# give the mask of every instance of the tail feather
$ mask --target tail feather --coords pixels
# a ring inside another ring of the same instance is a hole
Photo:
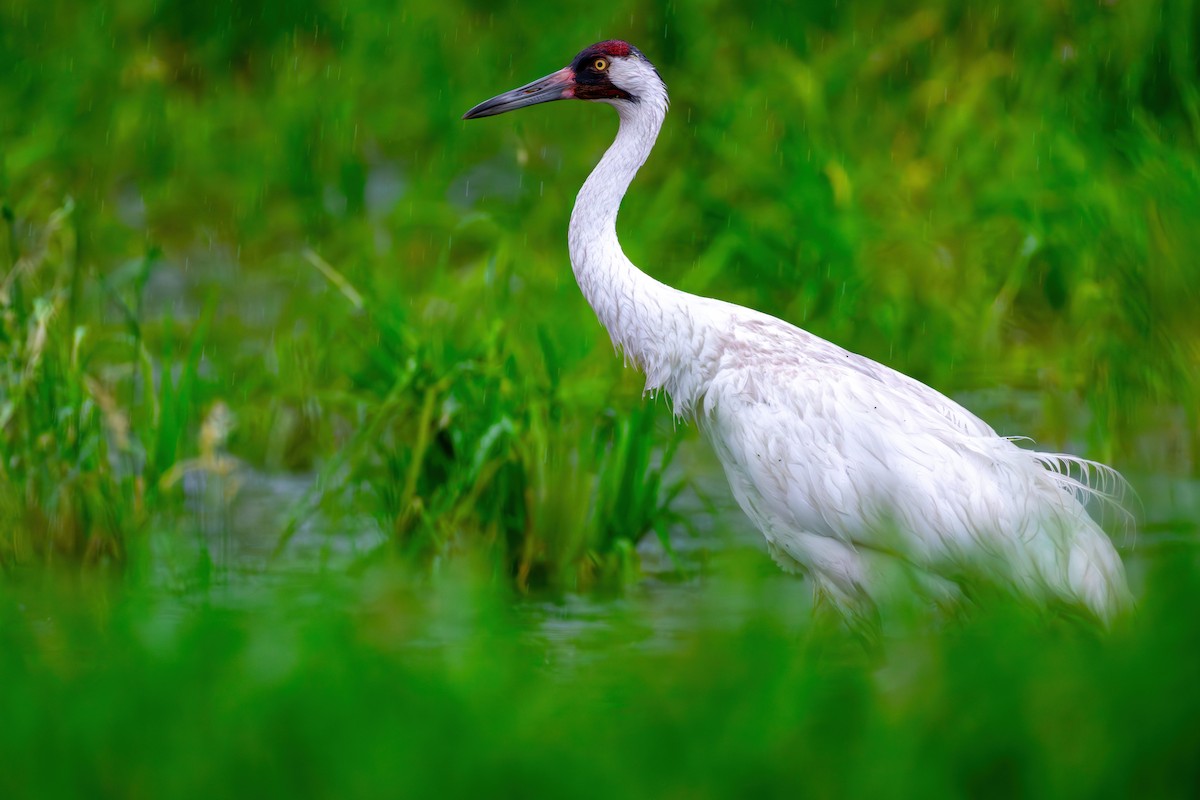
[[[1091,501],[1097,501],[1104,522],[1110,514],[1115,516],[1123,529],[1132,530],[1134,516],[1127,506],[1128,499],[1135,495],[1125,478],[1116,470],[1102,463],[1067,454],[1031,451],[1031,455],[1050,473],[1060,488],[1073,495],[1080,504],[1087,507]]]
[[[1079,533],[1071,545],[1067,567],[1067,580],[1070,593],[1080,600],[1105,622],[1111,621],[1118,613],[1131,607],[1132,598],[1127,585],[1123,564],[1108,538],[1096,527]]]
[[[1099,522],[1121,531],[1127,538],[1133,533],[1135,518],[1127,505],[1129,498],[1136,496],[1123,476],[1113,468],[1098,462],[1067,454],[1026,451],[1041,466],[1057,488],[1069,496],[1066,523],[1064,527],[1066,564],[1060,578],[1065,584],[1057,588],[1065,597],[1081,602],[1106,622],[1132,605],[1132,596],[1128,588],[1123,564],[1110,538],[1088,512],[1089,507],[1096,511]]]

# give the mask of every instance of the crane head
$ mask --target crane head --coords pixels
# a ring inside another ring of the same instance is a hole
[[[577,99],[607,102],[616,105],[639,102],[647,94],[665,97],[665,87],[655,68],[638,49],[624,41],[610,40],[595,44],[581,51],[568,66],[540,79],[482,102],[464,114],[464,120],[495,115],[540,103],[564,99]]]

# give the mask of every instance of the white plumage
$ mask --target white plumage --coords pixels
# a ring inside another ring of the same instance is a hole
[[[1066,455],[1040,453],[1019,448],[961,406],[928,386],[768,315],[728,303],[675,290],[644,274],[625,257],[616,236],[616,218],[622,197],[654,145],[668,107],[666,87],[649,61],[635,47],[611,40],[585,49],[563,70],[474,107],[465,118],[487,116],[542,102],[573,97],[609,103],[621,117],[618,135],[580,190],[569,227],[570,255],[578,285],[616,345],[646,373],[648,390],[665,389],[679,414],[693,416],[716,450],[738,503],[764,534],[770,553],[783,568],[810,574],[817,590],[853,613],[869,607],[878,590],[875,566],[882,559],[904,558],[932,582],[950,586],[939,577],[967,570],[987,572],[1035,598],[1054,597],[1085,605],[1106,621],[1130,601],[1123,568],[1114,547],[1084,507],[1092,497],[1118,506],[1124,481],[1108,467]]]

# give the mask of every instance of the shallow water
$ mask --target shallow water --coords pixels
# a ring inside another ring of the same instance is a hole
[[[805,581],[778,571],[765,553],[759,535],[727,496],[723,476],[715,463],[704,464],[698,441],[682,451],[690,468],[702,467],[693,482],[715,500],[715,513],[694,494],[681,497],[678,507],[698,520],[698,536],[675,530],[673,561],[651,535],[638,546],[643,578],[620,593],[514,598],[505,614],[506,626],[525,643],[544,653],[547,668],[584,667],[615,651],[663,651],[675,648],[699,630],[732,631],[765,615],[798,634],[812,613],[811,590]],[[329,518],[316,507],[313,475],[269,475],[241,466],[232,477],[217,479],[206,473],[193,474],[185,483],[193,530],[165,535],[175,550],[160,553],[162,565],[178,561],[180,549],[199,548],[212,561],[213,571],[200,581],[161,565],[157,583],[171,598],[159,612],[184,615],[197,604],[247,610],[277,602],[282,591],[297,614],[334,602],[359,607],[373,591],[370,565],[365,575],[354,565],[372,562],[369,556],[387,541],[373,518]],[[1142,586],[1145,561],[1168,547],[1200,544],[1200,480],[1177,475],[1135,473],[1128,476],[1140,499],[1141,517],[1135,539],[1121,548],[1136,593]],[[478,633],[470,596],[408,602],[383,614],[409,615],[389,646],[435,651],[453,647]],[[300,520],[286,545],[277,553],[281,532],[292,520]],[[386,576],[379,585],[385,594],[396,590]],[[412,589],[414,596],[431,590],[425,587]]]

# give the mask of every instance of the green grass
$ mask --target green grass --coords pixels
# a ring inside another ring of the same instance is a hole
[[[462,793],[689,794],[1191,794],[1195,789],[1196,560],[1200,266],[1200,12],[1194,2],[839,3],[670,5],[627,0],[577,13],[541,2],[502,10],[479,2],[119,3],[13,0],[0,7],[0,686],[0,794],[210,795],[231,787],[307,794]],[[963,399],[1002,431],[1114,464],[1142,496],[1140,539],[1127,558],[1142,605],[1131,621],[1109,634],[1001,599],[961,618],[899,608],[873,655],[808,607],[806,584],[779,579],[765,555],[739,556],[740,520],[696,436],[617,359],[569,274],[564,232],[573,196],[616,129],[611,110],[564,102],[481,123],[459,120],[472,104],[560,67],[581,47],[607,36],[631,39],[659,66],[673,102],[659,145],[626,199],[620,231],[630,258],[669,284],[769,311]],[[530,621],[550,613],[527,597],[562,599],[566,645]],[[642,560],[657,546],[667,572],[646,576]]]
[[[461,570],[432,584],[389,570],[371,570],[352,582],[331,574],[238,592],[217,588],[175,597],[44,575],[24,575],[0,591],[0,673],[4,680],[0,788],[6,796],[210,796],[217,794],[320,796],[441,795],[697,796],[1002,797],[1191,796],[1197,783],[1200,644],[1190,611],[1200,599],[1200,570],[1193,547],[1155,568],[1137,618],[1104,636],[1088,625],[1000,604],[955,621],[919,614],[895,624],[883,660],[872,659],[841,631],[797,611],[804,587],[724,568],[684,590],[680,606],[662,605],[662,594],[638,592],[618,606],[589,607],[517,604]]]
[[[570,279],[561,242],[573,192],[611,134],[611,113],[575,104],[467,126],[458,119],[462,107],[568,58],[598,19],[546,40],[507,16],[456,6],[389,9],[364,0],[335,11],[319,4],[204,13],[129,4],[119,12],[44,3],[12,3],[6,13],[2,182],[6,218],[4,479],[5,561],[38,555],[116,561],[152,519],[177,512],[179,463],[205,469],[220,461],[200,431],[213,407],[230,412],[221,451],[255,470],[319,473],[318,503],[332,513],[371,516],[401,550],[428,561],[475,547],[491,552],[519,579],[574,586],[598,559],[674,519],[642,471],[680,435],[659,405],[652,438],[604,422],[637,412],[637,377],[620,369]],[[1076,13],[1032,3],[977,12],[950,4],[742,12],[716,5],[699,15],[631,6],[612,10],[603,31],[640,41],[673,86],[674,107],[662,143],[628,201],[624,236],[632,256],[670,283],[763,308],[952,392],[999,386],[1037,391],[1043,409],[1016,422],[1015,430],[1138,470],[1190,469],[1197,446],[1195,297],[1198,109],[1190,4],[1101,6]],[[1138,448],[1172,415],[1184,437],[1172,464],[1146,463]],[[606,478],[595,432],[612,431],[613,469],[626,475]]]
[[[562,235],[573,193],[612,133],[611,113],[574,103],[467,126],[458,117],[472,102],[554,66],[602,31],[639,41],[670,82],[675,103],[660,146],[627,202],[623,235],[633,258],[673,284],[769,310],[952,393],[998,386],[1036,392],[1042,407],[1013,421],[1014,430],[1143,472],[1191,470],[1198,440],[1195,324],[1198,106],[1190,4],[1116,4],[1072,12],[1034,2],[974,11],[954,4],[740,11],[718,4],[697,15],[630,4],[569,24],[555,37],[534,36],[518,17],[452,5],[392,9],[365,0],[340,7],[259,5],[204,14],[132,3],[118,12],[63,3],[11,3],[3,13],[3,194],[9,274],[4,286],[3,560],[61,557],[119,563],[140,530],[180,510],[180,464],[320,474],[312,508],[372,520],[401,550],[429,563],[465,549],[490,551],[518,581],[577,586],[616,550],[675,519],[648,477],[620,465],[645,465],[695,432],[673,427],[661,403],[653,412],[655,436],[627,436],[607,421],[638,412],[638,379],[613,359],[568,274]],[[1145,457],[1145,438],[1162,436],[1166,417],[1183,437],[1164,465]],[[200,431],[214,407],[231,422],[216,453]],[[605,447],[641,447],[611,458],[619,477],[604,477]]]

